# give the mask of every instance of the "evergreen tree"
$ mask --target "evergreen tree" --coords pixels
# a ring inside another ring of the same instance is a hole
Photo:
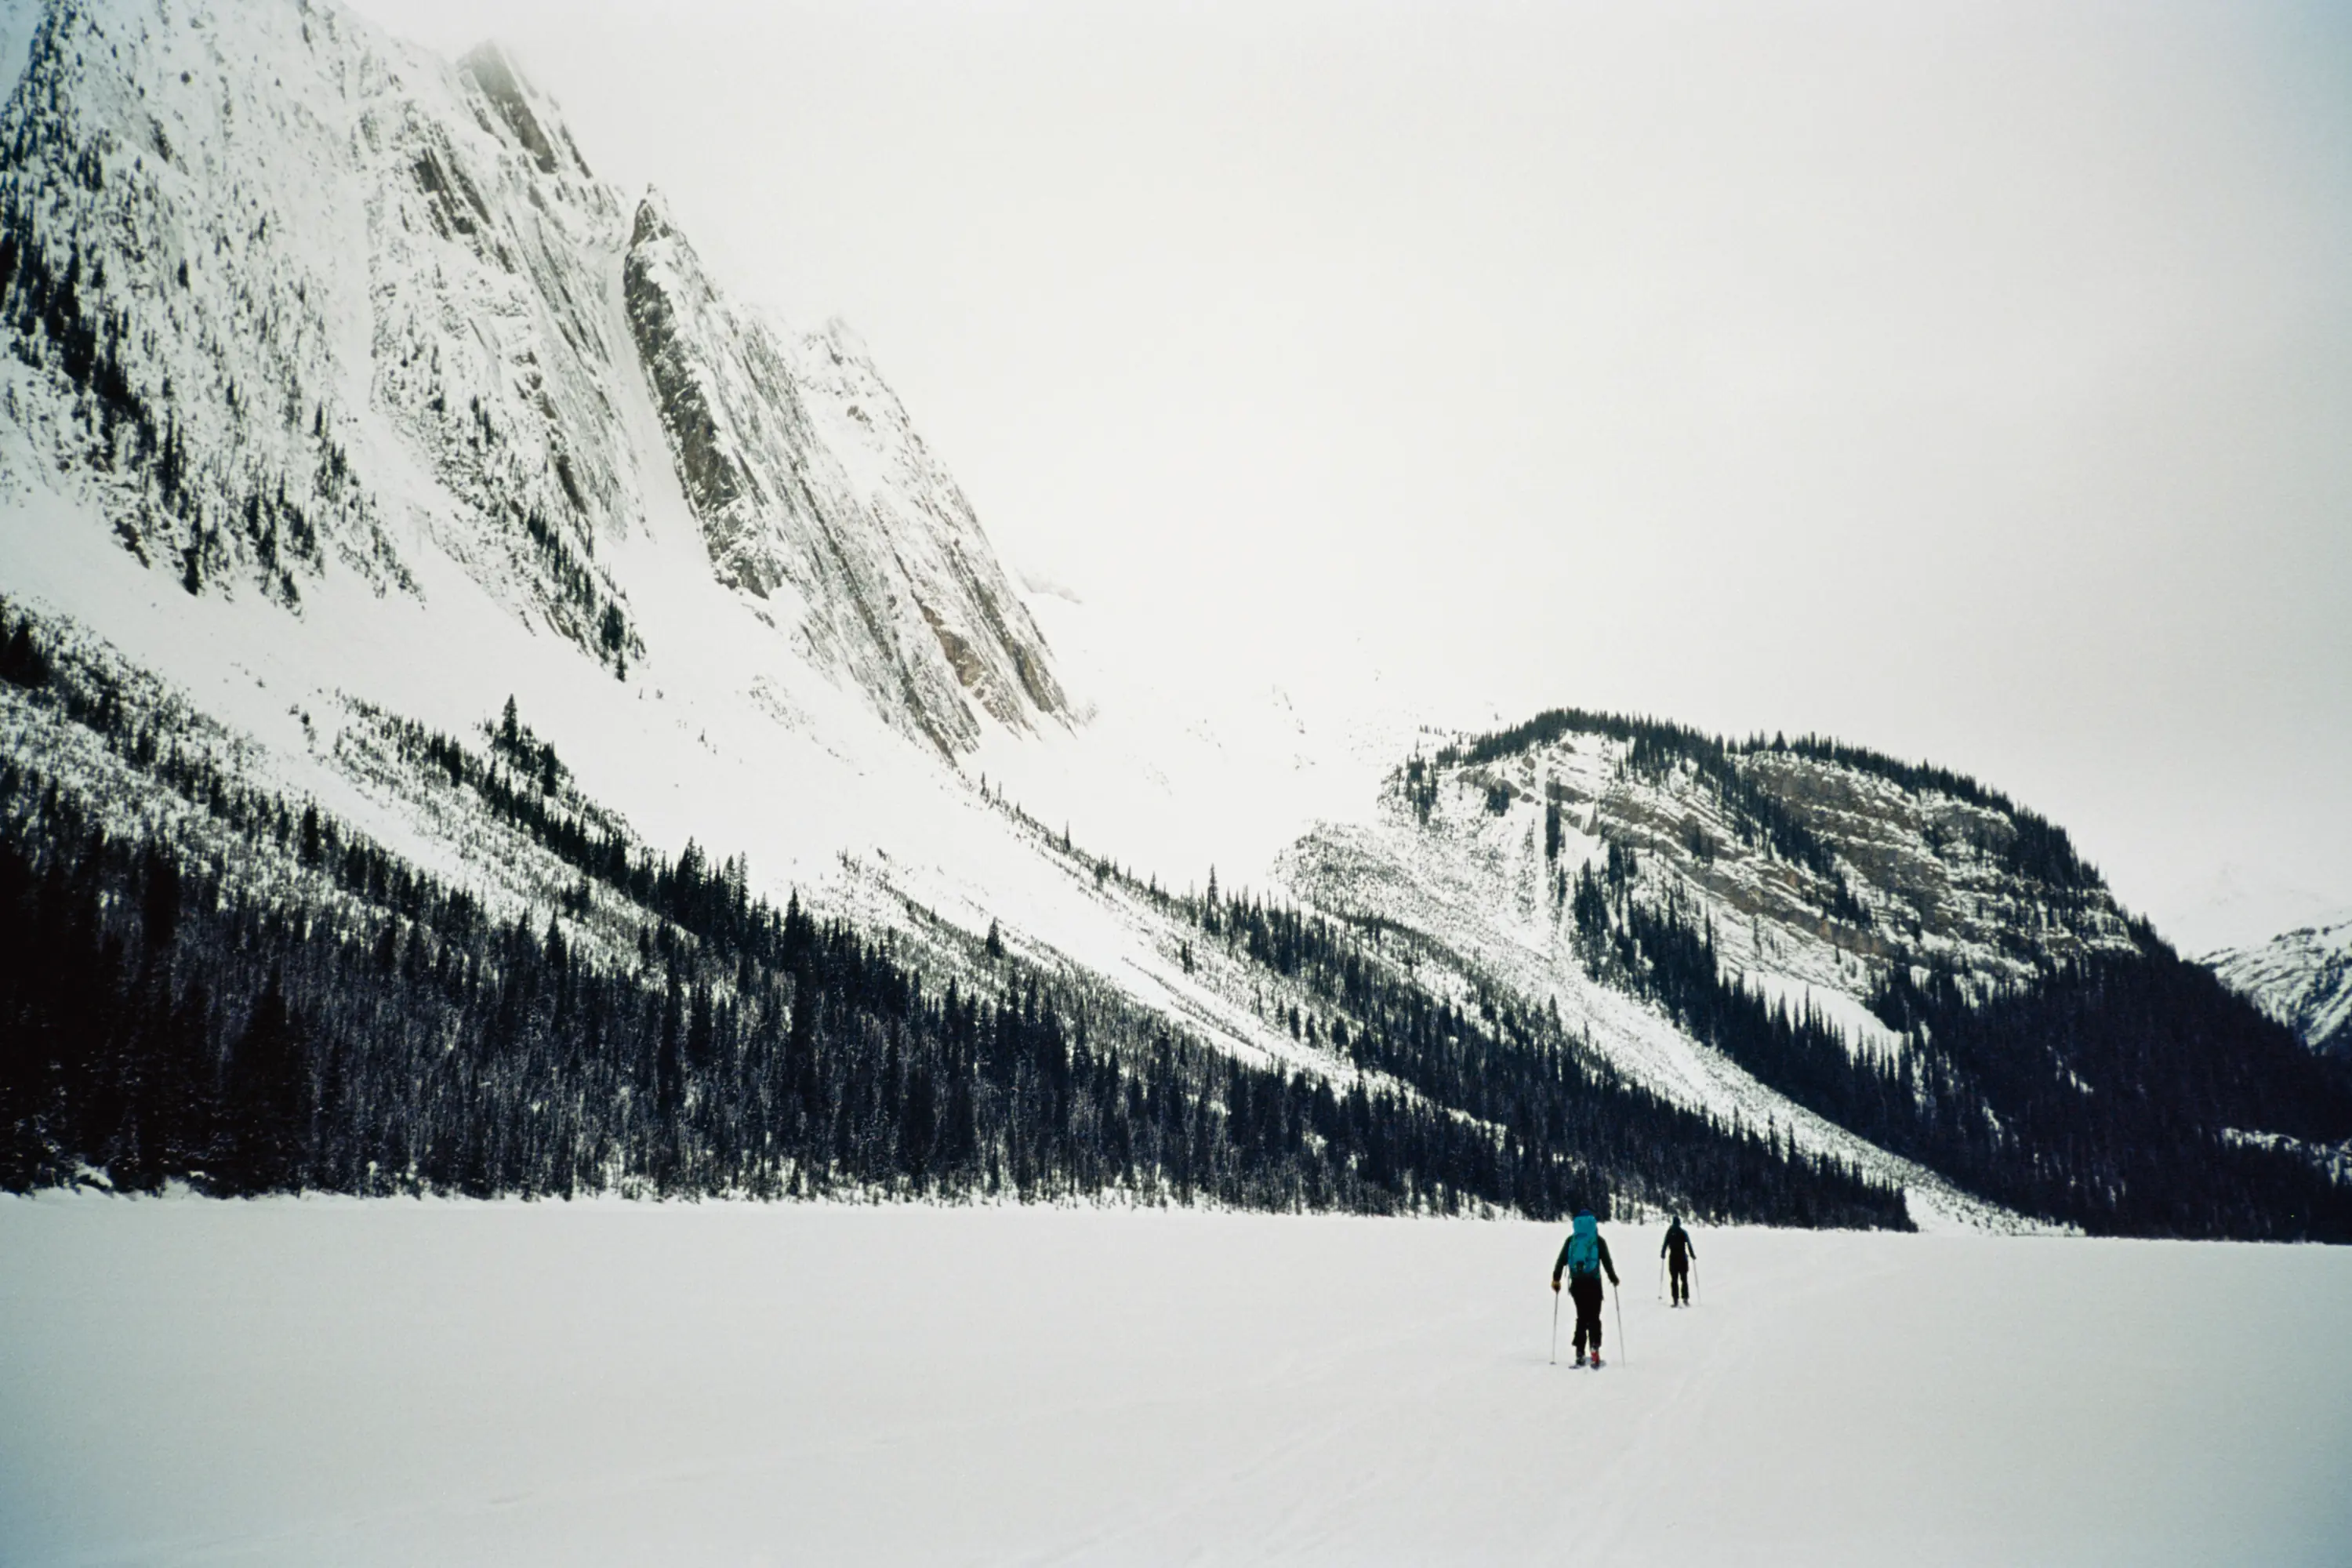
[[[222,1097],[227,1114],[220,1124],[212,1175],[224,1192],[254,1194],[289,1189],[299,1185],[305,1142],[308,1090],[305,1043],[286,1003],[280,972],[274,966],[244,1029],[228,1053]]]

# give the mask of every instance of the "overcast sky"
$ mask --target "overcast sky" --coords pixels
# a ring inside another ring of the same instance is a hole
[[[451,54],[494,34],[562,104],[592,165],[631,189],[651,181],[725,283],[803,325],[837,312],[856,327],[1017,570],[1064,584],[1164,656],[1330,686],[1375,667],[1456,718],[1567,704],[1640,710],[1727,731],[1814,730],[1970,771],[2065,824],[2126,898],[2191,947],[2257,936],[2352,896],[2352,5],[660,5],[544,0],[362,0],[390,27]]]

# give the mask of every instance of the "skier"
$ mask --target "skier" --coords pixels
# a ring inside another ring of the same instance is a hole
[[[1695,1258],[1695,1247],[1677,1215],[1674,1215],[1666,1233],[1661,1254],[1667,1261],[1671,1289],[1671,1305],[1678,1307],[1689,1305],[1688,1274],[1690,1258]]]
[[[1577,1310],[1573,1342],[1577,1366],[1586,1365],[1588,1335],[1591,1348],[1591,1366],[1601,1367],[1602,1277],[1604,1271],[1612,1289],[1619,1283],[1606,1242],[1598,1233],[1597,1223],[1590,1211],[1580,1211],[1574,1217],[1571,1232],[1557,1258],[1550,1285],[1556,1293],[1560,1289],[1560,1276],[1565,1269],[1570,1279],[1569,1294]]]

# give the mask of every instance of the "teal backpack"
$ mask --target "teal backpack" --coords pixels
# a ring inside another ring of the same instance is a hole
[[[1596,1221],[1590,1213],[1575,1215],[1572,1235],[1566,1250],[1568,1268],[1571,1280],[1597,1276],[1601,1266],[1600,1245]]]

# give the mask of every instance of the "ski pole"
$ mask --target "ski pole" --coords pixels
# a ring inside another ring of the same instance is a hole
[[[1665,1260],[1662,1253],[1660,1259],[1660,1272],[1658,1290],[1658,1298],[1661,1302],[1665,1301]]]
[[[1628,1361],[1625,1334],[1622,1324],[1622,1291],[1612,1290],[1612,1295],[1618,1324],[1620,1341],[1618,1355],[1621,1362]]]
[[[1555,1301],[1552,1321],[1550,1352],[1549,1360],[1551,1364],[1557,1366],[1557,1332],[1559,1310],[1559,1293],[1555,1281],[1554,1290]]]

